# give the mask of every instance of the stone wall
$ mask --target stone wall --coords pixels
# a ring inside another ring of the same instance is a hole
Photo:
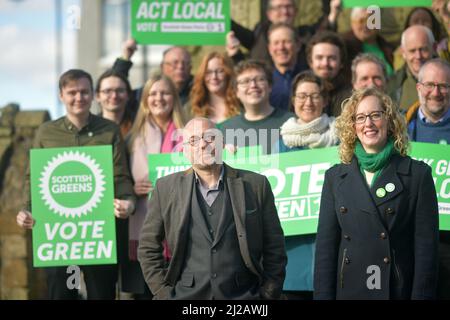
[[[31,233],[18,227],[16,223],[16,214],[22,208],[24,200],[24,178],[28,163],[29,153],[37,126],[50,119],[47,111],[29,111],[21,112],[18,106],[11,104],[1,109],[0,124],[0,299],[41,299],[46,297],[45,277],[43,269],[34,269],[32,265],[32,256]]]

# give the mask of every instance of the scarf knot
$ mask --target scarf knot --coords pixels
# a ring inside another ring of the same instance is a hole
[[[361,168],[362,169],[373,173],[378,171],[384,168],[388,162],[391,156],[396,152],[394,147],[394,143],[392,138],[388,138],[387,142],[384,148],[378,153],[372,154],[374,153],[367,153],[359,140],[356,141],[355,150],[355,155]]]

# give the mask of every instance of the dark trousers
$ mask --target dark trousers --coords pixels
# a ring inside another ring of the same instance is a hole
[[[282,294],[282,299],[285,300],[313,300],[313,291],[283,291]]]
[[[87,291],[87,299],[92,300],[114,300],[116,297],[116,285],[118,276],[117,265],[93,265],[89,266],[80,266],[80,268],[83,273]],[[77,289],[69,289],[67,285],[68,278],[74,274],[66,273],[67,267],[52,267],[46,268],[49,299],[56,300],[75,300],[79,297]]]
[[[450,231],[440,231],[439,256],[438,284],[437,297],[440,300],[450,300]]]

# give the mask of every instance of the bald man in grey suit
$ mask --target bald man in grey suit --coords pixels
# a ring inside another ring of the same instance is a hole
[[[141,233],[138,255],[146,282],[157,299],[279,299],[285,275],[286,256],[284,242],[284,237],[274,202],[274,198],[267,177],[248,171],[234,169],[221,162],[221,152],[223,148],[223,138],[212,122],[204,118],[195,118],[188,123],[183,131],[184,151],[193,166],[189,170],[173,174],[158,180],[149,203],[149,211]],[[162,242],[166,238],[172,257],[168,265],[164,260]]]

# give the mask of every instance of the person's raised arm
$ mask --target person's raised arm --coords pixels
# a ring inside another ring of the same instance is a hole
[[[122,74],[128,78],[129,74],[129,70],[130,70],[133,64],[131,61],[131,59],[134,54],[137,50],[137,44],[135,40],[133,39],[129,39],[127,40],[126,40],[122,47],[122,55],[121,57],[116,59],[112,68],[113,70]]]

